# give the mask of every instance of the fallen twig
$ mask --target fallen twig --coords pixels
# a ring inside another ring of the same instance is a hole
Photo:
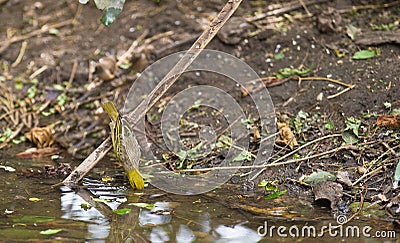
[[[335,98],[348,91],[355,87],[355,85],[351,86],[353,87],[348,87],[337,93],[333,95],[328,96],[327,99],[330,99]]]
[[[41,67],[31,74],[29,77],[30,80],[33,79],[43,72],[49,68],[47,67],[49,66],[45,65]]]
[[[214,167],[210,168],[190,169],[177,170],[174,172],[205,172],[219,170],[223,170],[244,169],[258,169],[260,168],[265,169],[270,167],[274,167],[284,165],[301,162],[301,161],[305,161],[310,159],[317,158],[324,156],[328,154],[334,153],[338,150],[344,149],[348,147],[347,146],[343,146],[341,147],[340,147],[329,150],[316,154],[297,159],[292,159],[285,161],[281,162],[273,161],[272,163],[268,164],[255,165],[245,166],[232,166]]]
[[[293,2],[295,3],[290,3],[285,6],[278,9],[276,9],[260,14],[256,15],[256,16],[245,19],[250,22],[260,20],[267,17],[272,16],[274,16],[282,14],[301,8],[303,8],[308,5],[320,3],[327,2],[326,0],[312,0],[314,1],[304,2],[298,3],[298,1]]]
[[[333,134],[325,136],[324,136],[311,141],[301,146],[289,153],[279,158],[271,163],[272,164],[276,163],[290,156],[291,156],[296,153],[300,150],[314,143],[321,141],[325,139],[336,137],[338,137],[342,135],[340,134]],[[250,180],[253,180],[259,176],[266,168],[263,168],[263,169],[256,173]],[[265,164],[267,161],[264,163]]]
[[[69,25],[73,23],[73,20],[71,19],[59,23],[53,24],[48,25],[46,24],[39,29],[31,32],[24,35],[19,36],[15,36],[9,39],[3,40],[5,41],[0,42],[0,54],[12,44],[16,42],[23,41],[35,36],[48,32],[50,29],[54,28],[58,28]]]
[[[382,166],[379,167],[363,175],[355,181],[352,185],[353,186],[357,185],[360,182],[365,178],[371,175],[374,175],[384,169],[383,168]]]
[[[342,86],[344,86],[348,88],[353,88],[356,86],[354,85],[345,83],[338,80],[333,79],[329,78],[321,77],[299,77],[299,82],[304,81],[326,81],[341,85]]]

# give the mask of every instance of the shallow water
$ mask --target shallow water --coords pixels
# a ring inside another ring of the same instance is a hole
[[[322,227],[330,225],[338,225],[327,209],[315,205],[308,199],[295,198],[285,195],[273,201],[245,197],[238,191],[238,186],[227,184],[206,194],[191,196],[173,195],[149,186],[141,194],[128,188],[125,180],[121,182],[115,181],[104,183],[97,179],[85,178],[82,188],[77,192],[63,186],[51,191],[49,186],[60,180],[29,178],[20,175],[20,171],[26,168],[39,168],[45,164],[53,163],[50,159],[30,160],[19,160],[3,156],[1,165],[11,166],[18,171],[10,172],[0,169],[1,195],[0,239],[4,242],[40,242],[53,241],[78,242],[228,242],[255,242],[272,240],[286,242],[295,240],[299,241],[316,242],[324,238],[324,241],[337,242],[338,238],[353,242],[376,242],[378,238],[369,238],[353,235],[346,237],[346,229],[329,232]],[[347,225],[361,230],[368,226],[372,228],[371,234],[379,230],[394,230],[391,222],[366,218],[350,221]],[[100,178],[105,175],[114,176],[120,171],[111,168],[102,161],[91,173],[92,177]],[[129,209],[130,213],[121,215],[112,211],[116,209]],[[147,203],[155,207],[151,209],[139,207],[134,203]],[[307,231],[314,226],[316,234],[324,237],[312,237]],[[43,234],[45,230],[54,229],[61,231],[49,235]],[[385,238],[386,242],[395,242],[392,234],[392,238]],[[294,234],[294,238],[289,234]]]

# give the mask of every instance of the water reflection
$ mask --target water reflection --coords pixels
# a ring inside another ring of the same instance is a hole
[[[225,225],[220,225],[216,227],[214,231],[217,236],[218,240],[214,241],[219,243],[228,242],[257,242],[261,240],[261,236],[257,234],[257,232],[245,226],[241,225],[236,225],[232,227],[224,226]]]
[[[131,201],[121,200],[127,191],[121,190],[117,187],[105,190],[104,183],[101,190],[81,190],[77,192],[72,191],[67,187],[62,187],[61,204],[62,218],[85,222],[87,226],[86,239],[91,242],[126,242],[132,240],[135,242],[140,238],[144,241],[157,242],[192,242],[196,241],[221,242],[256,242],[261,239],[257,232],[241,224],[229,226],[213,222],[211,214],[206,210],[203,212],[192,210],[199,206],[189,205],[194,203],[190,199],[185,202],[155,202],[154,207],[150,210],[143,208],[138,208],[133,205]],[[111,211],[118,208],[131,208],[131,212],[127,215],[117,215]],[[88,208],[83,205],[92,205]]]
[[[104,216],[101,212],[94,207],[87,209],[85,209],[81,206],[89,203],[86,201],[76,193],[72,191],[67,187],[62,187],[61,190],[62,191],[61,198],[61,209],[64,214],[60,217],[64,219],[69,219],[82,221],[87,223],[87,240],[105,239],[108,237],[110,230],[110,224],[109,219]],[[110,209],[115,209],[119,206],[115,202],[107,203]]]

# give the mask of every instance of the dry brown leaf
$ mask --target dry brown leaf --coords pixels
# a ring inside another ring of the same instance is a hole
[[[58,153],[58,148],[52,148],[48,147],[46,148],[30,148],[24,151],[17,154],[17,157],[21,158],[25,158],[29,159],[36,158],[48,157]]]
[[[277,143],[287,145],[292,149],[296,146],[298,145],[297,141],[295,137],[288,124],[283,122],[277,122],[277,127],[278,125],[279,132],[281,139],[276,140]]]
[[[110,56],[106,56],[106,57],[100,59],[98,63],[96,64],[94,74],[102,80],[107,81],[111,80],[115,78],[115,73],[117,68],[116,66],[116,62],[115,58]]]
[[[54,134],[53,129],[49,126],[45,126],[47,127],[38,127],[32,128],[29,132],[25,133],[25,137],[30,141],[32,142],[39,148],[49,147],[54,144]]]
[[[400,128],[400,114],[396,114],[398,115],[380,115],[375,123],[379,126],[392,127],[396,128]]]

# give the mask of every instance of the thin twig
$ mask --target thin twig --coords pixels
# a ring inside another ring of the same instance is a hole
[[[341,134],[333,134],[325,136],[324,136],[311,141],[301,146],[289,153],[279,158],[271,163],[272,164],[276,163],[296,153],[300,150],[314,143],[330,138],[337,137],[341,136]],[[253,180],[259,176],[266,168],[263,168],[263,169],[256,173],[250,180]],[[263,163],[265,164],[267,161]]]
[[[312,15],[311,13],[308,9],[303,0],[299,0],[299,1],[306,12],[309,17],[313,16]]]
[[[373,4],[369,5],[365,5],[353,6],[351,8],[345,9],[340,9],[339,8],[338,13],[344,13],[356,11],[363,10],[372,9],[387,8],[398,5],[400,4],[400,1],[396,1],[394,2],[382,4],[378,4],[374,5]]]
[[[359,205],[357,211],[352,215],[348,218],[346,223],[347,223],[356,217],[362,210],[364,203],[365,197],[368,191],[368,189],[367,187],[365,192],[363,196],[362,192],[359,194],[361,194],[360,198],[361,197]]]
[[[297,163],[303,161],[324,156],[328,154],[334,153],[338,150],[347,148],[345,147],[347,146],[344,146],[340,147],[329,150],[316,154],[302,158],[296,159],[291,159],[286,161],[280,162],[273,161],[275,162],[268,164],[255,165],[245,166],[233,166],[215,167],[209,168],[191,169],[177,170],[174,172],[205,172],[219,170],[224,170],[245,169],[254,169],[274,167],[284,165],[295,163]]]
[[[274,16],[286,13],[303,7],[304,6],[300,3],[295,3],[290,6],[284,7],[277,9],[272,10],[265,13],[259,14],[253,17],[247,18],[246,20],[250,22],[260,20],[267,17],[272,16]],[[326,0],[313,0],[315,1],[311,1],[304,3],[305,6],[318,3],[327,2]]]
[[[68,92],[67,91],[68,88],[69,90],[72,86],[72,83],[74,79],[78,66],[78,61],[79,60],[75,59],[73,65],[70,76],[68,82],[68,83],[65,89],[64,88],[64,93]]]
[[[354,186],[364,179],[365,178],[371,175],[374,175],[382,170],[384,168],[381,166],[377,168],[372,171],[369,172],[363,175],[359,178],[353,183],[352,182],[352,186]]]
[[[25,53],[27,46],[28,43],[25,41],[23,42],[22,43],[19,54],[14,63],[12,63],[11,67],[15,67],[18,66],[18,65],[21,61]]]
[[[348,87],[337,93],[333,95],[328,96],[327,99],[331,99],[335,98],[348,91],[355,87],[355,85],[351,86],[353,87]]]
[[[39,75],[46,70],[47,70],[48,66],[46,65],[43,66],[38,69],[33,73],[29,76],[30,81],[32,79],[33,79]]]
[[[326,81],[341,85],[349,88],[353,88],[356,86],[354,85],[345,83],[338,80],[333,79],[329,78],[321,77],[299,77],[299,81]]]

